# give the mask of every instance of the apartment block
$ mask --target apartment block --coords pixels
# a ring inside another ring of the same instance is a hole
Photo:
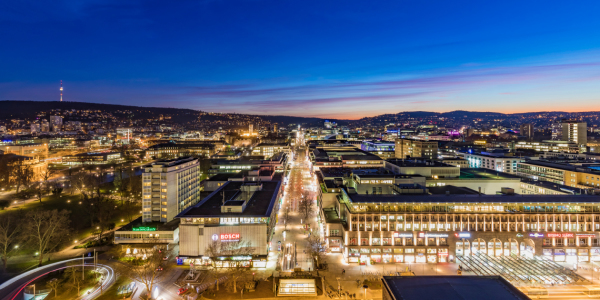
[[[165,223],[174,219],[174,217],[182,211],[198,202],[200,198],[200,165],[198,159],[189,157],[185,158],[157,161],[143,167],[143,172],[142,176],[143,184],[143,222],[161,222]]]
[[[407,139],[396,139],[395,146],[396,158],[404,159],[407,158],[416,158],[437,159],[438,155],[438,142],[434,141],[423,141]]]

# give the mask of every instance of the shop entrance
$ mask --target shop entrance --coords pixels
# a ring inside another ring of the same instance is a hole
[[[535,253],[535,245],[532,239],[524,239],[524,240],[520,245],[520,252],[521,256],[523,256],[527,258],[533,258],[533,257]]]

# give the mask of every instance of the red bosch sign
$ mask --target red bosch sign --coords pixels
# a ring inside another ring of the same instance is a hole
[[[570,238],[574,237],[574,233],[547,233],[547,237],[550,238]]]
[[[220,234],[220,240],[223,241],[239,241],[240,237],[240,234],[238,233],[231,233],[227,234]]]

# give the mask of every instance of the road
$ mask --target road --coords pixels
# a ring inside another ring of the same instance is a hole
[[[282,243],[282,250],[278,257],[283,257],[282,271],[291,271],[295,268],[300,268],[303,270],[315,270],[312,261],[307,253],[307,244],[306,239],[311,231],[306,229],[307,220],[304,219],[300,211],[300,205],[304,195],[308,195],[309,201],[315,201],[316,194],[315,191],[316,187],[314,176],[310,174],[309,166],[304,151],[301,151],[296,147],[293,154],[293,158],[291,163],[288,183],[285,187],[285,195],[279,213],[279,221],[276,228],[273,240],[273,249],[278,250],[278,242]],[[316,230],[316,226],[317,206],[313,205],[314,210],[308,221],[312,230]],[[289,217],[286,227],[285,213],[289,209]],[[277,261],[277,256],[271,254],[270,261]],[[303,141],[299,138],[296,142],[296,145],[303,145]],[[276,263],[270,263],[268,267],[274,267]]]
[[[21,299],[19,297],[25,287],[41,277],[52,272],[69,267],[81,267],[82,265],[76,263],[81,263],[82,259],[78,258],[61,261],[45,266],[40,267],[22,274],[0,285],[0,299],[5,300]],[[99,264],[97,265],[103,275],[106,279],[103,283],[103,289],[105,290],[113,284],[115,280],[115,274],[113,269],[109,265]],[[81,299],[92,299],[100,294],[100,287],[99,286]],[[88,268],[94,266],[89,262],[93,261],[91,257],[86,257],[86,266]]]

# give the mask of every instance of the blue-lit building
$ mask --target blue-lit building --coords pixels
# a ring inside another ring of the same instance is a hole
[[[363,141],[361,144],[361,150],[366,151],[394,151],[395,149],[395,144],[394,142],[372,141]]]

